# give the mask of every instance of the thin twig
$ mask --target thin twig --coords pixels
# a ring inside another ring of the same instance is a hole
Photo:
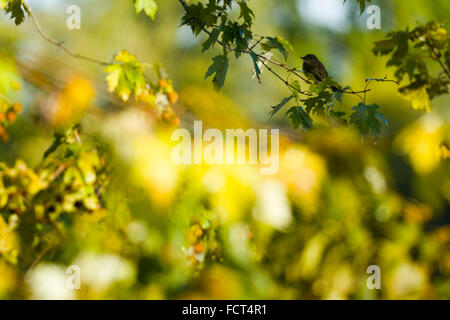
[[[279,79],[287,86],[293,89],[297,92],[301,94],[309,96],[310,94],[306,92],[299,90],[292,85],[286,80],[284,79],[271,68],[266,64],[258,58],[258,61],[262,62],[264,67],[270,72],[276,76]]]
[[[70,55],[75,58],[80,59],[98,64],[106,66],[111,64],[110,63],[102,61],[82,55],[73,51],[65,46],[63,41],[57,41],[48,35],[42,28],[34,12],[29,4],[27,0],[23,0],[23,5],[29,13],[30,16],[39,34],[48,42],[60,48]]]
[[[36,256],[36,257],[31,264],[27,269],[25,272],[24,277],[25,278],[27,278],[32,270],[40,261],[51,247],[51,245],[50,244],[45,247],[44,248],[38,256]]]
[[[57,169],[54,173],[49,179],[49,181],[53,181],[66,169],[71,165],[72,165],[72,162],[68,162],[70,163],[63,163],[59,165]]]
[[[264,36],[260,36],[260,39],[255,42],[250,48],[250,50],[252,50],[265,38]]]
[[[438,62],[449,79],[450,81],[450,72],[440,58],[441,55],[438,51],[436,54],[435,48],[432,44],[430,40],[427,37],[426,42],[427,44],[431,50],[432,54],[432,59]]]

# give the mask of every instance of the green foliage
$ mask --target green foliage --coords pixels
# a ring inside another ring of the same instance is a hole
[[[8,1],[3,1],[2,7],[3,6],[4,8],[5,2],[8,4],[6,4],[5,12],[11,14],[11,19],[14,19],[15,24],[18,25],[22,23],[25,19],[25,14],[29,12],[28,11],[23,5],[22,0],[10,0]]]
[[[272,106],[272,109],[269,114],[270,118],[271,118],[287,103],[296,96],[293,95],[288,97],[287,97],[282,100],[278,105],[274,106]]]
[[[114,57],[115,62],[109,65],[105,70],[107,74],[106,79],[108,86],[108,90],[117,94],[123,102],[127,102],[133,93],[135,101],[142,102],[147,104],[161,112],[171,111],[169,105],[177,103],[178,95],[172,86],[172,81],[158,62],[153,65],[153,70],[158,82],[154,84],[144,73],[146,66],[137,61],[136,57],[125,50],[123,50]]]
[[[411,31],[407,30],[403,31],[391,32],[387,34],[387,39],[376,42],[373,51],[375,55],[390,55],[386,67],[396,67],[395,76],[400,83],[408,75],[408,83],[400,88],[399,91],[406,99],[410,100],[414,109],[421,109],[430,110],[431,106],[430,100],[444,94],[448,94],[450,82],[450,64],[448,58],[450,50],[450,37],[447,31],[442,24],[432,21],[424,25],[419,25]],[[440,70],[439,74],[435,75],[430,74],[428,59],[436,63]]]
[[[222,88],[225,82],[226,75],[228,70],[228,63],[229,61],[226,55],[220,55],[213,58],[213,63],[208,69],[205,75],[205,79],[206,79],[211,76],[214,75],[213,80],[214,86],[218,89]]]
[[[253,11],[249,8],[247,4],[247,0],[240,0],[242,1],[238,2],[240,9],[240,14],[239,18],[243,18],[243,19],[248,26],[249,27],[251,27],[255,16]]]
[[[313,127],[313,122],[311,118],[307,112],[302,108],[304,107],[291,107],[286,113],[289,119],[292,121],[293,127],[297,129],[301,124],[302,129],[305,130],[309,129]]]
[[[213,28],[208,38],[202,45],[202,52],[203,52],[209,49],[214,46],[217,41],[220,34],[221,33],[220,28]]]
[[[344,90],[342,89],[337,89],[341,86],[339,84],[330,78],[326,78],[320,83],[316,85],[310,85],[309,92],[313,95],[309,98],[302,100],[308,113],[312,112],[316,114],[323,115],[328,112],[335,104],[338,100],[341,104]],[[345,90],[349,89],[349,87],[346,87]]]
[[[262,71],[259,65],[260,62],[259,62],[258,58],[254,52],[250,52],[250,55],[253,63],[254,71],[255,74],[259,82],[261,82],[261,75]]]
[[[231,0],[222,2],[215,0],[208,0],[206,4],[200,2],[184,7],[186,12],[182,19],[182,25],[190,26],[195,36],[204,31],[209,37],[202,43],[202,52],[209,50],[218,42],[222,48],[223,54],[215,57],[212,64],[206,72],[205,79],[214,75],[213,82],[215,88],[220,89],[224,85],[229,63],[228,54],[233,52],[237,59],[243,54],[248,54],[252,61],[255,78],[260,82],[263,69],[267,69],[286,85],[291,95],[282,100],[280,104],[273,106],[269,113],[270,117],[274,116],[282,107],[295,97],[296,102],[295,107],[290,109],[287,114],[296,129],[302,123],[302,129],[313,128],[311,114],[340,119],[345,115],[342,111],[332,110],[337,102],[343,103],[343,94],[356,94],[348,85],[344,88],[337,82],[330,78],[324,79],[321,83],[316,84],[302,76],[296,68],[289,68],[286,64],[290,53],[294,51],[293,46],[281,36],[256,36],[251,29],[255,17],[253,12],[248,6],[246,1]],[[230,11],[233,2],[237,3],[241,11],[237,22],[230,19]],[[286,79],[275,71],[269,65],[281,67],[286,71]],[[310,85],[309,92],[302,92],[300,80]],[[282,63],[275,58],[271,59],[273,49],[282,56]],[[361,1],[362,12],[366,1]],[[291,80],[291,76],[297,79]]]
[[[209,0],[206,6],[201,3],[193,4],[186,7],[186,12],[182,19],[182,25],[186,25],[190,26],[195,36],[204,31],[208,33],[209,37],[203,44],[203,52],[213,47],[216,42],[219,41],[224,50],[224,54],[232,50],[237,58],[244,52],[246,52],[253,37],[250,29],[253,23],[254,13],[248,6],[245,0],[237,2],[240,9],[240,14],[237,21],[229,20],[229,10],[231,10],[233,1],[224,1],[220,6],[217,0]],[[206,29],[213,28],[209,31]]]
[[[375,104],[370,105],[366,105],[363,103],[359,103],[357,106],[353,107],[354,112],[350,118],[350,122],[358,128],[362,134],[367,134],[372,133],[377,136],[380,132],[382,124],[388,126],[388,122],[380,112],[378,112],[379,106]]]
[[[289,54],[289,52],[295,51],[294,50],[291,44],[280,36],[276,36],[278,37],[267,37],[267,41],[261,44],[261,46],[262,50],[267,51],[271,51],[272,49],[276,49],[283,55],[285,62],[288,58]]]
[[[206,28],[210,28],[217,24],[220,15],[223,26],[226,22],[226,15],[227,9],[231,9],[231,1],[225,1],[223,6],[219,6],[217,0],[209,0],[207,5],[205,7],[202,3],[192,4],[186,7],[186,11],[185,15],[181,18],[182,25],[186,25],[190,26],[193,32],[196,36]]]
[[[98,150],[90,144],[82,141],[78,127],[73,127],[64,134],[58,136],[40,164],[34,168],[30,168],[21,160],[17,160],[14,167],[8,167],[5,163],[0,163],[0,217],[8,221],[12,219],[18,220],[17,229],[24,245],[29,249],[20,251],[16,249],[7,252],[6,256],[14,264],[20,263],[27,267],[33,257],[30,250],[33,241],[35,247],[41,247],[46,241],[45,235],[53,231],[59,234],[66,234],[67,227],[76,215],[89,215],[92,220],[101,219],[105,213],[100,200],[107,182],[107,177],[104,170],[106,162]]]

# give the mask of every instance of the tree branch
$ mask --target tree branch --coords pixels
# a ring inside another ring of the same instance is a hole
[[[286,86],[291,88],[295,90],[297,92],[304,95],[310,95],[309,93],[299,90],[293,86],[286,80],[284,79],[271,68],[265,63],[259,59],[259,57],[258,56],[258,61],[260,61],[266,69],[274,75],[283,82]]]
[[[27,0],[23,0],[23,5],[27,10],[39,34],[48,42],[60,48],[73,57],[79,59],[106,66],[110,64],[110,63],[102,61],[92,58],[81,55],[78,53],[74,52],[70,49],[65,46],[63,41],[57,41],[48,35],[42,28],[34,12],[29,4]]]
[[[270,63],[286,70],[305,82],[305,83],[312,84],[312,82],[298,73],[295,69],[290,68],[285,64],[275,61],[253,51],[254,47],[260,43],[266,36],[257,35],[261,38],[252,46],[250,47],[247,46],[246,50],[239,50],[239,52],[247,54],[253,54],[257,57],[260,62],[263,62],[263,66],[267,69],[279,79],[286,85],[294,89],[301,94],[308,95],[304,92],[300,91],[292,86],[277,73],[271,68],[267,66],[267,63]],[[340,92],[344,93],[357,95],[363,93],[371,91],[371,89],[366,89],[361,91],[345,90],[340,90]],[[218,40],[216,41],[223,47],[231,51],[237,51],[237,48],[232,48],[226,47],[222,41]],[[189,7],[185,0],[179,0],[185,11],[187,12]],[[205,28],[201,28],[206,34],[211,35],[211,32]],[[253,32],[252,35],[256,35]],[[332,87],[328,87],[332,89]]]
[[[441,57],[440,51],[436,52],[434,47],[431,42],[427,37],[426,42],[430,49],[432,53],[432,59],[438,62],[442,68],[444,72],[447,76],[450,81],[450,72],[442,61],[440,57]]]

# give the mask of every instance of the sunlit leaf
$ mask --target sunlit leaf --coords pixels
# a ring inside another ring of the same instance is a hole
[[[139,13],[143,10],[146,14],[147,15],[153,20],[155,19],[158,8],[158,7],[155,0],[135,0],[135,2],[136,12]]]

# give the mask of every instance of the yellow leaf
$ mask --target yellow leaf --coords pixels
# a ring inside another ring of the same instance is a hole
[[[419,119],[417,122],[410,125],[397,136],[394,141],[394,148],[399,152],[408,155],[412,166],[417,173],[421,175],[429,173],[437,167],[441,161],[442,153],[440,147],[443,141],[445,129],[442,120],[437,116],[431,113]]]
[[[90,81],[80,77],[73,77],[68,82],[65,88],[59,93],[57,98],[55,101],[54,112],[54,116],[52,120],[53,125],[64,125],[70,122],[77,122],[84,113],[91,105],[95,95],[95,91]]]
[[[417,110],[421,110],[425,109],[426,111],[430,111],[431,107],[431,104],[430,99],[425,86],[415,90],[405,90],[405,91],[401,93],[402,97],[411,102],[412,104],[413,109]]]
[[[108,86],[108,91],[112,93],[117,88],[119,81],[121,69],[117,66],[116,65],[112,65],[107,68],[106,69],[105,71],[109,73],[106,77],[106,79]]]

